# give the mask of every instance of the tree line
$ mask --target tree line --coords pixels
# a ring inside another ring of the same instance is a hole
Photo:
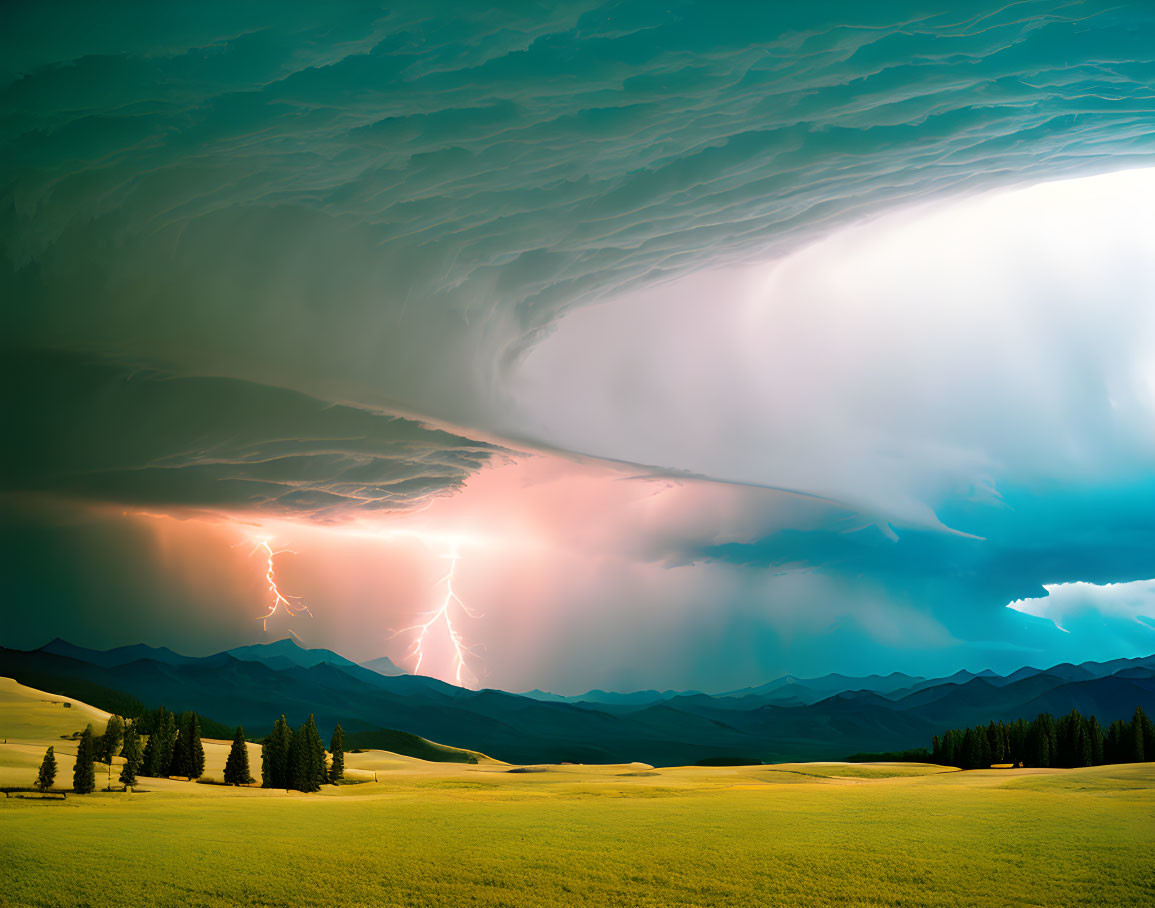
[[[81,732],[77,740],[77,751],[73,772],[73,790],[80,794],[92,793],[96,786],[95,762],[108,764],[111,783],[111,762],[118,749],[125,762],[118,778],[126,787],[135,783],[136,775],[140,770],[143,753],[135,722],[126,724],[120,716],[114,715],[109,718],[104,734],[98,738],[91,723]],[[53,746],[49,746],[39,769],[35,787],[43,792],[52,787],[58,770]]]
[[[136,784],[137,776],[156,777],[178,776],[194,780],[203,776],[205,764],[199,716],[195,712],[173,713],[162,707],[144,711],[136,720],[127,722],[118,715],[110,716],[104,734],[98,737],[91,723],[78,735],[72,787],[77,794],[91,793],[96,787],[95,762],[108,764],[110,781],[112,758],[118,755],[125,759],[118,780],[127,787]],[[337,724],[327,753],[316,727],[313,715],[294,732],[282,715],[262,745],[262,787],[316,792],[322,784],[337,784],[344,776],[343,728]],[[253,784],[243,727],[237,725],[224,769],[223,782],[232,785]],[[58,769],[54,749],[50,745],[42,761],[35,785],[42,793],[53,786]]]
[[[1139,706],[1130,721],[1115,720],[1105,731],[1094,716],[1084,717],[1075,710],[1057,719],[1048,713],[1042,713],[1030,722],[1020,719],[1012,723],[995,722],[966,729],[951,729],[932,738],[931,762],[968,769],[985,768],[995,764],[1009,764],[1036,767],[1074,767],[1155,760],[1155,726]]]
[[[79,734],[73,773],[73,788],[76,793],[84,794],[94,791],[96,786],[95,763],[99,762],[108,765],[110,782],[112,759],[117,755],[125,760],[117,779],[127,787],[136,784],[137,775],[153,777],[178,776],[195,779],[203,774],[205,760],[199,718],[195,712],[183,712],[179,717],[161,707],[157,710],[145,711],[136,720],[128,721],[118,715],[110,716],[103,735],[98,737],[91,723]],[[54,748],[49,747],[42,762],[36,783],[37,788],[44,792],[53,785],[57,771]],[[148,738],[142,746],[142,737]]]

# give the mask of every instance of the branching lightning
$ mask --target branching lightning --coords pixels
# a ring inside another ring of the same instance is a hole
[[[263,629],[267,631],[267,621],[280,610],[284,610],[289,616],[297,615],[303,612],[312,617],[312,613],[304,602],[292,600],[300,598],[283,595],[279,588],[276,577],[275,564],[275,557],[285,553],[296,554],[290,550],[273,550],[270,545],[270,538],[266,537],[258,540],[252,551],[263,550],[266,557],[266,579],[271,597],[267,612],[259,618],[263,624]],[[288,630],[293,637],[297,637],[293,630]]]
[[[448,572],[437,582],[437,586],[444,586],[444,598],[439,606],[424,615],[425,621],[397,631],[390,638],[411,632],[417,633],[405,656],[406,660],[416,658],[413,674],[418,674],[425,656],[426,638],[439,622],[443,622],[454,653],[453,666],[456,683],[460,686],[476,686],[480,679],[469,667],[467,657],[479,659],[478,646],[467,644],[455,622],[454,613],[458,612],[460,616],[476,619],[484,616],[466,606],[454,589],[453,582],[460,554],[456,543],[451,543],[448,552],[444,557],[450,562]]]
[[[466,605],[455,587],[462,546],[488,545],[488,539],[460,533],[449,534],[417,528],[392,527],[385,529],[375,527],[370,530],[345,529],[352,535],[388,540],[399,539],[416,539],[434,551],[442,550],[441,558],[449,562],[447,571],[434,585],[434,590],[444,589],[435,608],[419,614],[419,622],[389,633],[387,640],[411,634],[410,645],[398,661],[413,664],[413,673],[418,673],[434,656],[430,648],[443,631],[451,647],[450,677],[461,687],[477,687],[485,674],[481,645],[468,643],[464,631],[465,619],[482,619],[482,614]],[[303,613],[313,617],[311,610],[300,598],[282,592],[277,576],[277,556],[296,553],[289,549],[274,549],[271,534],[248,538],[253,542],[252,553],[263,552],[265,559],[265,576],[269,599],[265,613],[259,616],[264,629],[268,630],[268,621],[281,612],[292,618]],[[287,632],[300,642],[298,635],[289,627]]]

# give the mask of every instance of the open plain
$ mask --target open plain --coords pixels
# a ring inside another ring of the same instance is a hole
[[[918,764],[806,764],[652,769],[644,765],[515,767],[482,758],[476,765],[431,763],[379,751],[347,754],[349,783],[311,794],[218,785],[226,744],[205,741],[207,784],[143,778],[133,793],[114,791],[54,800],[10,796],[0,800],[0,863],[4,904],[24,906],[123,904],[461,906],[576,904],[651,906],[785,905],[848,906],[1142,905],[1155,903],[1150,857],[1155,851],[1155,764],[1110,765],[1074,770],[1035,769],[968,771]],[[72,743],[60,738],[78,715],[99,723],[102,714],[79,703],[66,710],[43,700],[67,701],[7,683],[0,701],[0,719],[12,733],[0,748],[0,785],[29,785],[46,745],[57,745],[60,789],[71,784]],[[250,745],[254,773],[260,764],[257,746]]]

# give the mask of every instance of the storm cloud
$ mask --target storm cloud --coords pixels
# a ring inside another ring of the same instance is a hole
[[[512,556],[477,595],[496,602],[492,645],[510,685],[617,685],[752,683],[778,668],[819,671],[852,651],[860,669],[925,668],[942,652],[958,663],[1042,653],[1121,655],[1150,641],[1143,626],[1110,610],[1111,633],[1065,634],[1045,619],[1004,607],[1056,584],[1137,582],[1155,576],[1155,338],[1150,166],[1155,165],[1155,10],[1150,3],[1085,0],[770,3],[528,2],[494,9],[436,2],[373,5],[8,3],[0,15],[0,254],[4,531],[24,547],[3,575],[43,630],[49,605],[83,613],[83,584],[37,578],[70,570],[52,533],[70,506],[299,522],[307,533],[431,508],[449,522],[485,509],[484,527],[529,525],[555,561],[530,566]],[[92,512],[59,538],[86,540],[127,586],[142,530],[122,528],[119,560],[103,555],[108,511]],[[535,456],[564,479],[522,487],[490,478]],[[574,640],[610,640],[605,666],[562,664]],[[351,623],[319,635],[331,646],[360,645]],[[139,615],[166,582],[159,570],[135,597]],[[624,478],[665,506],[616,496]],[[573,478],[600,461],[605,486]],[[638,638],[662,641],[635,665]],[[224,642],[238,623],[197,638]],[[1091,600],[1063,598],[1067,618]],[[605,512],[571,503],[578,489]]]
[[[7,342],[24,346],[80,350],[180,374],[227,377],[297,390],[320,399],[407,410],[469,426],[490,426],[502,371],[566,310],[699,269],[793,248],[835,225],[897,204],[1123,166],[1155,151],[1147,123],[1152,100],[1151,9],[1144,4],[1030,2],[1001,10],[985,3],[926,5],[901,2],[875,5],[685,4],[529,4],[512,11],[405,3],[388,13],[340,5],[319,19],[311,7],[213,5],[140,17],[136,6],[16,5],[7,8],[9,81],[0,94],[5,176],[0,218]]]
[[[472,472],[507,452],[484,442],[472,441],[395,416],[318,401],[295,392],[232,379],[172,376],[146,369],[113,366],[74,355],[11,352],[0,366],[0,378],[13,393],[6,394],[0,413],[8,438],[0,463],[5,492],[38,492],[143,506],[252,510],[325,519],[365,510],[404,510],[426,503],[430,497],[455,492]]]

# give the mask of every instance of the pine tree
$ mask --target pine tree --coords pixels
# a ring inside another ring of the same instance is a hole
[[[1104,742],[1103,733],[1096,717],[1092,715],[1087,722],[1087,733],[1090,740],[1091,756],[1091,765],[1100,765],[1104,763]]]
[[[308,791],[307,782],[308,773],[307,754],[312,751],[306,745],[304,737],[305,726],[303,724],[293,732],[289,750],[286,788],[303,791]]]
[[[199,719],[195,712],[185,711],[179,718],[176,740],[173,747],[173,752],[169,774],[194,779],[199,778],[203,773],[204,757],[200,736]]]
[[[146,776],[155,776],[156,774],[152,769],[156,763],[156,754],[157,748],[155,732],[148,737],[148,739],[143,746],[141,762],[140,773]]]
[[[1082,756],[1081,751],[1080,732],[1082,728],[1082,718],[1075,709],[1070,714],[1060,717],[1055,724],[1055,733],[1057,748],[1052,758],[1052,766],[1069,767],[1084,765],[1080,762]]]
[[[140,770],[142,763],[142,754],[139,735],[136,730],[136,724],[134,723],[126,728],[124,735],[124,742],[121,755],[125,762],[118,780],[127,787],[136,784],[136,775]]]
[[[185,721],[184,733],[186,741],[184,758],[186,771],[185,775],[192,779],[200,778],[204,773],[205,757],[201,737],[199,718],[195,712],[189,712]]]
[[[1128,755],[1128,762],[1144,762],[1146,758],[1146,725],[1150,723],[1141,707],[1137,707],[1129,728]]]
[[[275,722],[272,732],[265,740],[262,746],[262,788],[290,788],[289,767],[289,757],[293,735],[283,715]]]
[[[957,766],[961,760],[961,740],[959,730],[951,729],[944,735],[942,747],[942,764],[949,766]]]
[[[54,782],[57,771],[57,765],[54,754],[54,748],[50,745],[46,752],[39,770],[36,786],[42,793],[51,788]]]
[[[304,792],[315,792],[326,779],[323,745],[316,727],[314,717],[310,715],[309,719],[293,733],[289,756],[289,787]]]
[[[1046,755],[1039,720],[1035,719],[1029,724],[1024,744],[1024,766],[1041,767],[1048,765],[1045,761]]]
[[[1041,714],[1043,730],[1046,737],[1046,743],[1051,762],[1047,765],[1056,766],[1055,760],[1058,752],[1056,724],[1053,716],[1048,713]]]
[[[1072,766],[1083,767],[1093,765],[1093,748],[1086,720],[1081,719],[1075,723],[1074,732],[1074,741]]]
[[[328,776],[327,753],[322,739],[317,728],[313,715],[311,714],[307,724],[309,728],[309,736],[311,740],[314,753],[313,762],[313,780],[316,786],[315,790],[319,790],[321,786],[328,782]]]
[[[1155,724],[1147,716],[1140,705],[1136,710],[1133,721],[1138,723],[1138,729],[1137,736],[1142,739],[1143,753],[1143,760],[1148,761],[1155,761]]]
[[[987,729],[988,753],[992,763],[1000,763],[1004,762],[1004,742],[1001,725],[997,726],[992,719]]]
[[[979,756],[978,768],[988,768],[993,761],[991,749],[986,728],[980,725],[975,728],[975,733]]]
[[[124,725],[122,719],[114,713],[109,719],[103,736],[100,741],[98,752],[99,762],[110,763],[121,743],[123,736]]]
[[[79,740],[73,777],[74,781],[73,786],[75,792],[79,794],[91,793],[95,788],[95,775],[94,762],[96,745],[94,739],[93,731],[91,725],[86,727]]]
[[[331,761],[328,776],[329,781],[335,784],[343,778],[344,770],[343,730],[339,723],[332,734],[330,747]],[[936,735],[935,740],[936,753],[939,749],[938,739]]]
[[[1045,768],[1054,765],[1053,761],[1055,757],[1055,734],[1053,717],[1046,713],[1042,713],[1032,721],[1028,729],[1026,746],[1027,756],[1026,765]]]
[[[291,786],[290,757],[294,735],[293,730],[282,715],[281,719],[282,731],[278,744],[278,751],[275,755],[277,760],[276,773],[276,787],[282,787],[288,790]]]
[[[1126,743],[1128,732],[1128,724],[1123,720],[1115,720],[1109,726],[1104,747],[1104,761],[1112,764],[1126,762]]]
[[[176,736],[172,748],[171,756],[164,774],[170,776],[188,776],[191,771],[189,760],[189,744],[185,727],[189,713],[185,711],[176,721]]]
[[[163,777],[169,775],[176,738],[176,727],[174,715],[162,706],[148,717],[147,723],[142,716],[142,726],[150,729],[149,738],[144,748],[141,774],[151,777]]]
[[[1027,722],[1020,718],[1010,728],[1009,732],[1010,746],[1010,759],[1014,764],[1026,763]]]
[[[180,717],[176,741],[174,745],[170,774],[195,779],[203,775],[204,765],[204,756],[199,719],[195,712],[185,711]]]
[[[972,729],[959,730],[961,734],[960,745],[956,753],[956,763],[960,768],[967,769],[974,768],[976,757],[976,745],[974,739],[974,734]]]
[[[158,741],[158,754],[157,759],[158,775],[165,776],[173,774],[171,769],[177,736],[176,716],[173,712],[165,711],[156,733]]]
[[[238,726],[226,762],[224,770],[224,783],[234,785],[248,785],[254,781],[250,773],[248,754],[242,726]]]

